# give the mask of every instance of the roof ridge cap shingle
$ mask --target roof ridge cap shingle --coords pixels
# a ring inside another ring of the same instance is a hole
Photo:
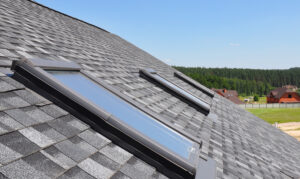
[[[51,8],[39,3],[34,0],[26,0],[32,3],[47,9],[51,11],[53,11],[60,14],[75,20],[86,24],[101,30],[108,33],[112,34],[112,33],[108,31],[93,24],[87,22],[78,18],[72,16],[56,10]]]

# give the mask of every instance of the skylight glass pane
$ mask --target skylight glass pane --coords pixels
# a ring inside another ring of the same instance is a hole
[[[183,157],[188,159],[189,155],[194,143],[188,139],[154,119],[121,99],[108,91],[78,72],[49,71],[47,71],[51,74],[58,80],[68,87],[80,94],[87,99],[126,123],[130,126],[139,131],[153,140],[159,143],[174,152]]]

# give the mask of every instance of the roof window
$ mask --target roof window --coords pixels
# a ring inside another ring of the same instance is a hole
[[[143,69],[139,71],[141,73],[149,78],[153,79],[154,80],[161,85],[166,88],[170,90],[176,94],[195,104],[199,107],[200,107],[201,111],[207,115],[209,113],[210,109],[210,105],[206,102],[205,101],[198,98],[174,84],[166,79],[162,77],[158,74],[152,69]]]
[[[204,86],[192,79],[179,72],[174,72],[174,76],[175,76],[188,83],[204,93],[211,97],[214,97],[214,92],[206,87]]]
[[[194,150],[193,142],[186,138],[152,118],[124,101],[103,88],[79,72],[69,71],[46,71],[49,73],[56,79],[67,87],[73,90],[77,93],[85,98],[90,102],[116,117],[121,121],[125,123],[141,133],[167,148],[177,154],[187,159],[188,159],[192,150]]]
[[[14,73],[12,77],[52,101],[89,125],[95,130],[107,137],[115,143],[157,168],[157,170],[172,178],[198,178],[203,176],[203,168],[207,167],[211,169],[214,177],[215,167],[208,159],[199,158],[199,152],[200,144],[193,141],[168,127],[154,118],[128,103],[86,74],[82,72],[80,66],[74,63],[39,59],[14,61],[12,67]]]

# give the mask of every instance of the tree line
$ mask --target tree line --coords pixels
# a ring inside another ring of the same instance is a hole
[[[226,68],[214,68],[192,67],[185,67],[175,66],[173,67],[202,84],[210,88],[224,89],[224,88],[238,91],[239,95],[258,95],[260,96],[267,95],[272,89],[286,85],[295,85],[300,87],[300,68],[293,68],[281,70],[272,70],[250,69]]]

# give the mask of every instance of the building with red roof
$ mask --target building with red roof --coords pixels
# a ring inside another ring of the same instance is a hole
[[[300,96],[298,92],[297,91],[297,86],[287,85],[280,88],[276,88],[276,89],[271,91],[267,96],[267,103],[300,103]]]

